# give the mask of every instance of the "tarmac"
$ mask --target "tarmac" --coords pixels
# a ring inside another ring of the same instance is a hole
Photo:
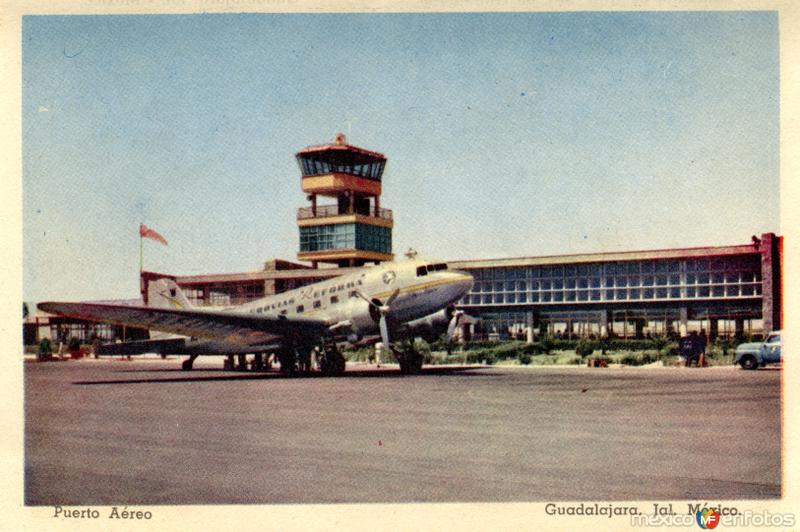
[[[192,372],[180,371],[180,359],[162,360],[86,360],[25,364],[25,505],[95,505],[458,502],[688,499],[692,500],[773,499],[781,497],[781,369],[746,371],[734,368],[430,367],[417,376],[401,376],[397,367],[354,366],[341,378],[286,378],[277,373],[221,372],[221,359],[198,360]]]

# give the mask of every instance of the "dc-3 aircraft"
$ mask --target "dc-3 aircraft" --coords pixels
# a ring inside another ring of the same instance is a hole
[[[413,349],[413,343],[402,341],[419,336],[431,338],[446,330],[448,339],[452,338],[461,315],[453,306],[473,285],[473,278],[468,274],[448,269],[446,262],[416,259],[399,262],[389,262],[250,302],[240,306],[216,310],[193,307],[174,282],[168,279],[158,279],[160,293],[175,308],[156,308],[93,303],[44,302],[37,307],[46,312],[71,317],[145,328],[202,339],[184,352],[191,356],[183,364],[183,369],[191,369],[193,361],[201,354],[252,353],[276,353],[283,372],[293,373],[298,366],[307,370],[312,351],[316,351],[319,368],[325,376],[342,375],[346,362],[337,347],[337,342],[356,343],[372,336],[393,350],[403,374],[418,373],[424,358]]]

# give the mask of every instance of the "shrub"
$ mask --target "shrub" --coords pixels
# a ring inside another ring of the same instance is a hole
[[[518,353],[517,358],[520,364],[524,365],[528,365],[530,364],[532,359],[531,355],[523,350]]]
[[[616,360],[622,364],[636,366],[645,365],[662,359],[661,353],[654,351],[646,351],[642,352],[628,351],[620,355]]]
[[[499,344],[488,350],[493,354],[496,359],[512,359],[518,357],[519,353],[524,349],[524,344],[520,342],[508,342]]]
[[[463,349],[466,351],[472,351],[485,349],[497,346],[498,342],[496,341],[480,340],[475,341],[471,341],[464,344]]]
[[[441,334],[437,339],[428,343],[431,351],[446,351],[448,347],[448,343],[447,339],[446,334]],[[455,349],[457,345],[453,344],[453,349]]]
[[[662,349],[661,354],[662,358],[665,357],[678,357],[680,353],[678,345],[675,343],[671,343]]]
[[[660,356],[658,352],[645,351],[641,356],[641,364],[644,365],[649,364],[655,361],[660,360]]]
[[[542,352],[542,348],[541,344],[533,343],[529,344],[525,344],[522,349],[522,352],[527,355],[534,355],[538,354]]]
[[[602,356],[593,357],[596,359],[602,362],[606,362],[607,363],[611,362],[611,358],[607,355],[600,355]]]
[[[48,357],[52,355],[52,346],[51,341],[47,338],[45,338],[40,341],[38,354],[40,358]]]
[[[481,362],[484,358],[486,350],[482,349],[480,350],[472,350],[467,353],[466,360],[467,363],[476,364]]]
[[[717,338],[714,343],[714,347],[720,350],[723,357],[728,355],[730,351],[734,348],[734,342],[724,338]]]
[[[578,342],[575,348],[576,354],[582,358],[591,355],[594,351],[594,347],[593,343],[589,340],[582,337]]]
[[[544,335],[539,342],[539,345],[542,353],[547,354],[551,352],[554,348],[554,339],[549,335]]]

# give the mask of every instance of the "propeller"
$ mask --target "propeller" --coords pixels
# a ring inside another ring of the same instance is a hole
[[[370,306],[378,314],[372,313],[373,318],[377,317],[382,341],[387,349],[391,347],[390,340],[388,322],[387,317],[390,311],[391,305],[398,296],[400,292],[400,289],[395,289],[389,297],[383,302],[376,298],[371,300],[360,291],[356,291],[356,294],[367,302]]]
[[[455,331],[458,324],[459,320],[464,314],[464,312],[460,310],[453,310],[451,318],[449,321],[447,331],[447,351],[448,355],[452,354],[452,350]]]

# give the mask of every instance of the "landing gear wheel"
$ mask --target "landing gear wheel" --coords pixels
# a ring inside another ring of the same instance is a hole
[[[415,375],[420,373],[424,361],[424,357],[414,350],[408,350],[401,353],[395,353],[400,366],[401,374],[406,375]]]
[[[420,373],[421,371],[424,360],[423,356],[418,353],[414,353],[408,361],[408,374],[415,375]]]
[[[326,353],[322,356],[319,363],[321,371],[325,377],[330,377],[341,376],[345,370],[346,362],[343,356],[338,351]]]
[[[280,371],[285,374],[289,376],[294,376],[296,369],[296,356],[293,350],[287,350],[283,350],[278,353],[278,357],[280,365]]]
[[[189,358],[182,362],[182,370],[187,371],[192,370],[193,366],[193,362],[194,362],[198,355],[191,355]]]

